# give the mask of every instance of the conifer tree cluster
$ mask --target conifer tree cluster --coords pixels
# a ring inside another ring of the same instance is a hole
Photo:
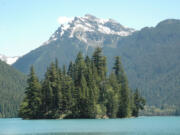
[[[90,59],[87,55],[85,59],[80,51],[76,58],[75,62],[70,62],[68,69],[64,65],[62,69],[58,67],[58,62],[52,63],[45,74],[45,78],[40,82],[37,77],[32,66],[28,81],[28,87],[26,88],[25,97],[21,104],[19,112],[19,116],[25,119],[40,119],[44,118],[48,119],[67,118],[121,118],[134,116],[137,117],[140,109],[142,109],[145,104],[145,100],[140,96],[137,89],[134,94],[129,88],[128,83],[120,58],[118,57],[115,58],[115,63],[112,71],[109,76],[107,74],[106,57],[102,53],[102,49],[97,47]]]

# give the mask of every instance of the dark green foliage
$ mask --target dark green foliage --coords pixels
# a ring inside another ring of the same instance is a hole
[[[114,118],[118,117],[117,114],[120,106],[119,101],[121,98],[120,92],[121,88],[119,83],[118,82],[116,78],[116,75],[113,73],[111,73],[109,77],[109,83],[110,87],[107,92],[107,100],[108,98],[107,107],[107,115],[112,118]],[[109,102],[110,101],[112,102]]]
[[[139,110],[143,110],[144,108],[145,103],[145,99],[140,96],[138,89],[136,89],[134,93],[133,98],[134,100],[133,101],[134,105],[133,103],[134,107],[133,105],[132,115],[136,117],[139,115]]]
[[[101,79],[105,79],[106,75],[106,57],[102,55],[102,49],[101,48],[97,48],[94,52],[92,58],[94,64],[97,70],[98,74],[99,75]]]
[[[21,102],[24,96],[24,90],[26,86],[26,76],[16,70],[5,63],[1,61],[0,62],[0,118],[14,117],[18,117],[18,113],[19,105]]]
[[[119,117],[127,117],[131,116],[130,103],[130,92],[127,79],[125,74],[124,71],[124,70],[121,63],[120,58],[118,55],[116,58],[115,56],[115,63],[113,68],[114,70],[114,72],[116,76],[118,83],[121,84],[121,90],[119,92],[120,97],[119,102],[118,118]]]
[[[61,85],[61,90],[60,90],[62,95],[61,100],[61,109],[62,113],[66,113],[72,108],[73,104],[73,96],[72,94],[74,90],[74,84],[72,79],[70,79],[72,78],[68,76],[64,76],[63,78],[62,76]]]
[[[44,118],[48,119],[65,118],[107,118],[105,117],[114,118],[119,118],[130,117],[136,111],[143,108],[144,104],[141,102],[141,98],[138,93],[134,93],[134,97],[131,98],[132,93],[129,89],[127,79],[120,61],[119,57],[116,57],[115,63],[114,70],[108,77],[106,74],[106,58],[102,54],[101,48],[97,48],[91,60],[87,55],[85,60],[81,52],[79,52],[74,63],[71,61],[67,72],[65,66],[61,69],[59,68],[56,59],[56,64],[52,63],[48,69],[42,82],[41,87],[35,74],[32,68],[31,73],[28,80],[28,86],[26,90],[26,96],[21,105],[20,110],[20,117],[25,118],[31,119]],[[130,101],[134,101],[137,104],[132,104],[133,107],[130,106]],[[137,112],[136,117],[139,113]]]
[[[25,94],[26,95],[21,105],[20,106],[19,116],[26,119],[28,118],[29,119],[35,119],[40,118],[40,113],[41,97],[41,85],[38,80],[37,76],[35,74],[34,69],[32,66],[30,72],[27,82],[28,85],[26,89]]]

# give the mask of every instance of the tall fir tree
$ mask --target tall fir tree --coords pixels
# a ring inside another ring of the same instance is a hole
[[[121,97],[119,100],[119,104],[118,117],[122,118],[123,117],[130,117],[131,115],[130,100],[130,92],[128,84],[127,78],[124,71],[121,61],[119,56],[118,56],[116,57],[115,58],[115,63],[113,68],[114,70],[114,72],[117,78],[118,83],[121,85],[121,89],[119,95],[119,97]]]
[[[36,119],[41,118],[40,114],[41,98],[41,84],[39,82],[38,78],[35,73],[33,66],[32,66],[30,70],[30,72],[27,82],[28,85],[25,92],[26,95],[22,103],[21,104],[19,114],[19,116],[25,119]]]
[[[119,104],[120,97],[121,98],[119,93],[120,93],[121,88],[119,84],[118,83],[117,79],[114,73],[112,72],[109,77],[109,82],[108,82],[111,87],[110,88],[108,91],[107,96],[108,94],[107,99],[108,97],[107,108],[107,115],[111,118],[116,118],[117,116]]]
[[[67,75],[62,77],[61,87],[62,97],[61,101],[62,101],[61,105],[61,109],[62,113],[69,113],[69,112],[71,109],[74,103],[73,102],[73,97],[72,95],[74,94],[72,94],[74,90],[74,85],[72,79],[68,76]]]
[[[74,65],[72,61],[71,61],[69,65],[69,66],[67,74],[73,79],[74,79],[74,72],[75,68],[74,70]]]
[[[102,49],[98,47],[99,48],[96,48],[94,52],[92,57],[92,61],[93,61],[98,73],[98,74],[102,80],[105,80],[106,76],[106,71],[107,73],[106,69],[107,71],[106,66],[106,58],[107,57],[103,56],[102,51]]]
[[[42,110],[43,116],[44,118],[48,118],[52,117],[52,106],[53,102],[52,104],[53,100],[52,102],[53,96],[53,90],[52,90],[50,82],[49,69],[48,69],[45,75],[45,78],[42,84]]]
[[[59,109],[60,97],[61,88],[59,84],[58,85],[59,80],[58,76],[59,77],[56,65],[53,63],[52,62],[46,74],[44,83],[43,84],[43,88],[42,92],[44,96],[42,97],[43,103],[43,108],[46,113],[45,113],[48,119],[50,117],[56,117],[54,118],[59,117],[55,114],[58,113]]]
[[[132,114],[134,117],[138,117],[139,113],[139,110],[143,110],[144,108],[145,103],[145,99],[142,97],[141,97],[138,89],[136,89],[134,93],[133,100],[134,98],[134,105],[132,110]]]

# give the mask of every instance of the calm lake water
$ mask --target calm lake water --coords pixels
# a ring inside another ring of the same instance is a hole
[[[180,135],[180,117],[141,117],[137,118],[122,119],[118,119],[86,120],[88,119],[76,120],[33,120],[11,119],[0,119],[0,135]]]

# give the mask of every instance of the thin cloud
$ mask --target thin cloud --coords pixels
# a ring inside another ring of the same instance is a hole
[[[58,18],[58,23],[62,25],[67,24],[73,20],[73,17],[70,17],[62,16]]]

